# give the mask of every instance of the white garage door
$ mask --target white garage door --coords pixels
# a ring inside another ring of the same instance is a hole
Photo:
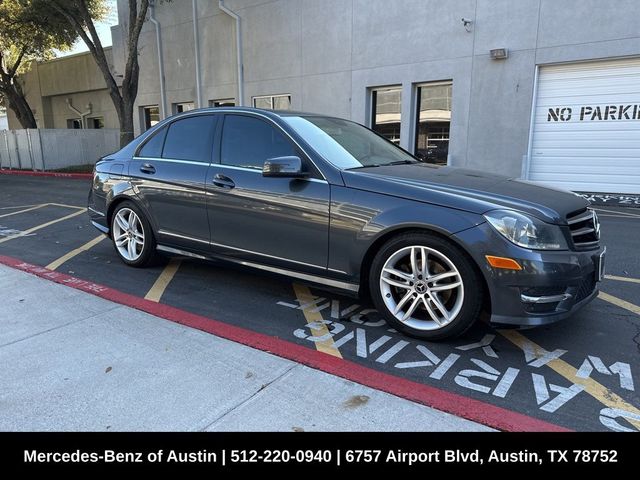
[[[559,65],[539,67],[538,84],[528,179],[575,191],[619,193],[640,193],[640,58]]]

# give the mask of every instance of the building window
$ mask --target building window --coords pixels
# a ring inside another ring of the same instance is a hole
[[[82,129],[82,124],[80,119],[74,118],[76,119],[67,119],[67,128],[70,129]]]
[[[144,129],[145,131],[149,129],[158,123],[160,119],[159,106],[155,105],[151,106],[142,107]]]
[[[273,110],[291,110],[291,94],[282,94],[280,95],[259,96],[253,97],[253,106],[257,108]]]
[[[415,155],[425,162],[434,164],[447,165],[451,116],[452,88],[452,82],[440,82],[421,85],[417,87],[417,110],[415,144]]]
[[[104,128],[104,118],[102,117],[93,117],[87,119],[87,128],[94,129],[100,129]]]
[[[217,100],[210,100],[209,102],[209,106],[212,107],[218,108],[219,107],[234,107],[236,104],[235,99],[221,99]]]
[[[372,91],[372,109],[371,126],[373,130],[383,136],[397,145],[400,143],[401,119],[402,87],[400,86],[389,87],[376,89]]]
[[[185,102],[183,103],[177,103],[173,104],[173,113],[175,114],[193,110],[195,109],[195,105],[194,102]]]

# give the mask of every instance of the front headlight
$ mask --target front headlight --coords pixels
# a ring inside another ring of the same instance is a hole
[[[514,244],[526,248],[538,250],[562,250],[569,249],[566,240],[559,226],[546,223],[536,218],[515,211],[507,210],[494,210],[483,215],[487,221],[502,235]]]

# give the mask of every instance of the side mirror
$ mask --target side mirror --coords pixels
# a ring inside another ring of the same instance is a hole
[[[282,157],[278,157],[269,159],[264,162],[262,173],[264,177],[276,177],[299,178],[303,178],[308,176],[308,173],[302,171],[302,160],[297,156],[286,156]]]

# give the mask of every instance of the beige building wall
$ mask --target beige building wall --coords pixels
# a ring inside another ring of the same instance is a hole
[[[28,72],[20,77],[28,101],[33,110],[39,128],[68,128],[68,121],[80,119],[79,115],[69,107],[69,103],[76,109],[83,113],[92,110],[87,116],[89,128],[93,127],[93,119],[100,119],[104,128],[119,128],[118,118],[101,73],[90,53],[88,52],[39,63],[34,62]],[[10,108],[8,113],[9,129],[22,128]],[[112,65],[112,50],[108,47],[105,51],[109,64]]]

